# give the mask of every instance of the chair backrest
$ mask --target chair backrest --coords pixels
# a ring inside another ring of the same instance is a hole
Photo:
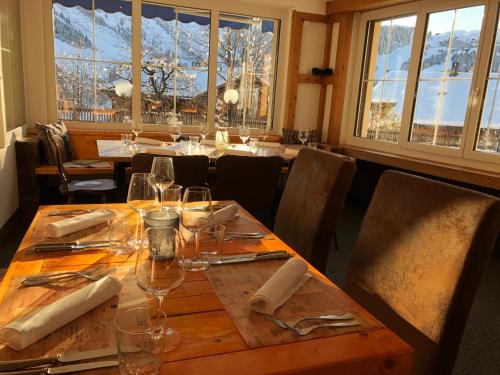
[[[216,181],[214,189],[214,198],[220,200],[234,200],[260,219],[265,218],[266,213],[270,212],[275,197],[282,168],[284,164],[284,159],[278,156],[262,157],[223,155],[216,160]]]
[[[59,137],[51,132],[47,132],[47,139],[50,143],[55,151],[54,156],[60,182],[60,190],[63,194],[69,191],[69,187],[70,179],[69,174],[65,171],[63,163],[62,152],[62,148],[64,147],[63,140]]]
[[[491,196],[435,181],[395,171],[385,171],[381,177],[361,227],[344,290],[414,348],[414,374],[451,374],[465,323],[481,277],[499,231],[499,200]]]
[[[274,232],[291,247],[298,252],[319,270],[324,271],[326,267],[329,252],[334,238],[337,219],[340,214],[356,168],[355,160],[345,156],[324,151],[311,149],[302,149],[296,158],[287,181],[279,207],[275,223]]]
[[[205,186],[207,182],[209,163],[209,159],[206,155],[178,156],[168,156],[172,158],[173,162],[175,177],[175,183],[182,186],[184,188],[194,186]],[[165,156],[142,153],[133,156],[131,165],[132,167],[132,173],[149,173],[151,170],[152,163],[155,156]]]

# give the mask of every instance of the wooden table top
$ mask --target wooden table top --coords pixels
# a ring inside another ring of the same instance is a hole
[[[239,374],[301,373],[306,374],[378,374],[387,373],[410,374],[413,349],[382,324],[375,328],[277,345],[262,346],[250,349],[244,341],[204,273],[200,272],[193,273],[187,272],[184,284],[168,296],[164,304],[169,317],[169,326],[178,330],[183,338],[180,346],[173,351],[165,354],[161,372],[185,374],[231,374],[237,369]],[[0,326],[5,324],[22,314],[53,301],[75,290],[36,287],[20,288],[19,283],[23,275],[70,269],[81,269],[98,264],[112,264],[118,266],[117,276],[133,269],[134,256],[113,255],[103,250],[74,253],[66,252],[36,253],[32,251],[34,229],[39,227],[37,223],[46,212],[57,210],[110,208],[118,210],[129,219],[135,219],[135,214],[123,204],[89,205],[68,205],[40,207],[3,279],[0,288]],[[0,344],[0,360],[29,358],[66,351],[75,351],[108,347],[114,339],[112,321],[117,305],[103,304],[22,351],[15,351]],[[240,253],[286,249],[298,256],[291,249],[242,209],[239,213],[267,234],[261,241],[225,243],[224,254]],[[310,267],[310,272],[334,289],[342,301],[366,316],[373,317],[316,270]],[[117,368],[97,370],[93,373],[117,373]],[[80,280],[76,289],[89,283]]]
[[[99,160],[105,161],[122,162],[130,162],[134,154],[129,147],[122,147],[121,141],[117,140],[96,140]],[[264,147],[259,147],[257,154],[257,156],[282,156],[286,162],[296,157],[292,155],[284,154],[282,148]],[[145,152],[147,148],[154,149],[158,148],[167,149],[173,149],[172,145],[160,146],[140,144],[137,152]],[[230,145],[236,149],[247,150],[246,146],[240,145]],[[302,146],[298,145],[287,145],[288,148],[299,150]],[[216,149],[210,146],[206,146],[206,151],[213,151]],[[216,159],[212,154],[207,155],[212,159]]]

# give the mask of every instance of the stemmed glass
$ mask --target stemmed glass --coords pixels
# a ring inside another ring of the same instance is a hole
[[[261,128],[260,132],[260,136],[264,142],[265,142],[269,135],[269,130],[266,125],[266,127],[262,128]]]
[[[203,124],[199,126],[199,133],[201,137],[202,140],[205,140],[209,133],[209,129],[207,124]]]
[[[131,121],[131,131],[135,134],[134,142],[136,139],[143,130],[143,124],[141,120],[137,121],[133,121],[135,120]]]
[[[166,210],[164,203],[164,194],[165,190],[169,188],[173,183],[175,179],[173,163],[172,158],[168,157],[155,157],[152,164],[151,173],[153,177],[156,188],[160,191],[159,197],[161,202],[160,206],[162,211]]]
[[[153,210],[158,204],[158,196],[154,183],[153,175],[149,173],[133,173],[130,181],[127,199],[127,205],[132,209],[138,213],[140,217],[139,228],[136,232],[136,237],[133,246],[137,248],[140,244],[142,237],[143,219],[145,214],[149,211]]]
[[[184,193],[182,205],[181,220],[182,225],[194,235],[194,245],[195,245],[193,257],[184,260],[185,268],[188,271],[203,271],[209,267],[209,262],[199,259],[199,233],[207,227],[209,226],[212,221],[213,211],[210,190],[205,187],[188,187]]]
[[[247,127],[241,127],[239,130],[239,136],[243,144],[245,144],[248,140],[250,137],[250,129]]]
[[[145,292],[152,295],[156,298],[158,310],[162,311],[162,306],[164,299],[169,292],[177,288],[183,283],[185,274],[183,258],[183,249],[179,234],[175,228],[162,226],[148,228],[145,232],[145,236],[139,249],[136,264],[135,272],[137,285]],[[167,328],[165,332],[165,351],[171,350],[178,346],[181,340],[180,334],[175,330],[171,328]]]
[[[181,134],[180,126],[179,125],[175,123],[170,125],[170,135],[172,138],[175,144],[176,141],[177,143],[177,139],[180,138]]]
[[[309,131],[303,130],[299,130],[298,135],[298,137],[303,146],[304,146],[306,141],[308,140],[309,136]]]

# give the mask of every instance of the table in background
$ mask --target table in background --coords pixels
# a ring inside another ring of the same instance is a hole
[[[308,340],[249,349],[203,272],[187,273],[185,282],[167,297],[165,304],[169,316],[168,324],[180,332],[182,337],[181,345],[175,350],[165,354],[162,372],[198,374],[228,374],[236,371],[240,374],[279,373],[338,374],[391,373],[410,374],[412,349],[387,328],[377,321],[377,328],[344,333],[335,336],[312,338]],[[77,253],[61,252],[35,253],[32,249],[34,229],[43,212],[57,210],[113,208],[123,212],[126,218],[135,219],[135,215],[123,204],[101,205],[70,205],[41,207],[26,234],[0,286],[0,320],[3,325],[18,316],[21,311],[31,310],[51,302],[71,291],[38,287],[18,289],[22,275],[44,272],[86,268],[98,264],[112,264],[118,266],[118,275],[128,272],[133,277],[134,256],[113,255],[103,250]],[[19,352],[0,346],[0,360],[6,360],[48,355],[67,350],[86,350],[107,347],[113,341],[112,323],[113,316],[123,303],[135,298],[144,298],[145,294],[137,289],[139,294],[115,297],[119,302],[108,301],[24,350]],[[224,253],[230,254],[284,249],[294,252],[241,208],[240,214],[267,235],[261,241],[226,243]],[[333,289],[337,289],[338,298],[360,314],[374,318],[317,271],[310,267],[310,271]],[[118,370],[102,369],[96,373],[111,373]],[[81,286],[89,284],[85,281],[78,281]],[[240,227],[245,230],[245,224]]]

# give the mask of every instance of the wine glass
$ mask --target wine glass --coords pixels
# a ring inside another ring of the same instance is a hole
[[[299,130],[298,135],[298,137],[303,146],[304,146],[306,141],[308,140],[309,136],[309,131],[305,130]]]
[[[265,142],[269,135],[269,130],[266,125],[266,127],[260,129],[260,136],[264,142]]]
[[[250,137],[250,129],[246,127],[241,127],[239,130],[239,136],[243,144],[245,144],[248,140]]]
[[[204,187],[188,187],[184,193],[182,205],[181,220],[182,225],[194,235],[194,253],[192,258],[186,259],[184,261],[186,271],[203,271],[209,267],[209,263],[205,260],[201,260],[199,257],[199,233],[211,224],[213,212],[211,197],[209,188]]]
[[[170,125],[170,135],[174,142],[176,142],[179,137],[180,139],[181,133],[180,126],[177,124],[175,123]]]
[[[199,133],[201,137],[202,140],[205,140],[209,133],[209,129],[207,124],[203,124],[199,126]]]
[[[168,157],[154,157],[151,170],[156,188],[160,191],[159,198],[161,202],[161,210],[165,210],[164,199],[164,194],[165,190],[169,188],[170,185],[172,185],[175,179],[173,163],[172,158]]]
[[[146,229],[144,238],[138,252],[135,269],[136,281],[137,285],[145,292],[152,295],[156,298],[158,310],[162,311],[162,306],[165,296],[171,291],[177,288],[183,283],[185,274],[183,258],[183,249],[178,230],[172,227],[160,226],[162,227],[153,227]],[[171,328],[166,328],[165,335],[165,351],[171,350],[178,346],[181,340],[180,334],[175,330]]]
[[[130,181],[127,199],[127,205],[132,209],[138,213],[140,218],[139,225],[133,245],[136,249],[140,244],[142,237],[143,219],[146,212],[153,210],[158,204],[158,196],[154,183],[153,175],[149,173],[133,173]]]
[[[143,125],[142,121],[138,120],[140,121],[131,121],[131,130],[134,134],[135,135],[134,142],[136,139],[143,130]]]

